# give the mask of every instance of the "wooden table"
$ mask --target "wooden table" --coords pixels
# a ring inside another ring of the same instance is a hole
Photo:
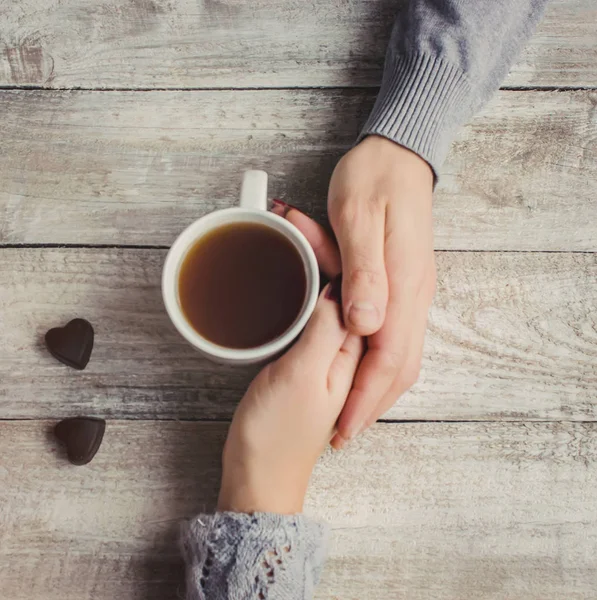
[[[374,101],[396,0],[96,0],[8,0],[0,6],[0,590],[2,600],[166,600],[179,598],[183,580],[176,542],[179,519],[213,506],[219,478],[219,455],[230,416],[253,372],[212,365],[200,359],[170,326],[160,301],[159,277],[166,249],[180,230],[199,215],[236,203],[242,170],[261,167],[271,174],[271,192],[323,219],[327,184],[335,162],[353,141]],[[594,0],[554,0],[537,33],[490,105],[460,133],[442,173],[435,206],[439,286],[431,317],[421,380],[380,423],[344,452],[322,457],[307,502],[311,513],[331,522],[334,530],[331,553],[318,594],[318,599],[431,600],[584,600],[597,598],[597,9]],[[109,421],[103,447],[89,467],[71,467],[48,433],[56,419],[80,414],[103,416]],[[72,371],[51,359],[42,344],[44,330],[77,316],[86,316],[96,326],[96,346],[86,371]]]

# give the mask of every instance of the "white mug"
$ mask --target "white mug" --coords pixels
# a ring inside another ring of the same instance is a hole
[[[205,356],[217,362],[240,365],[261,362],[281,352],[299,335],[313,312],[319,292],[319,270],[314,252],[304,235],[293,225],[283,218],[267,211],[267,172],[253,170],[244,173],[239,207],[224,209],[213,212],[199,219],[186,228],[178,237],[168,252],[162,273],[162,294],[166,310],[175,327],[187,341]],[[301,310],[291,327],[279,337],[263,345],[254,348],[242,349],[228,348],[211,342],[195,330],[187,320],[181,308],[179,293],[179,275],[181,266],[188,252],[200,238],[215,229],[231,223],[257,223],[271,228],[285,236],[295,247],[303,262],[306,278],[306,294]]]

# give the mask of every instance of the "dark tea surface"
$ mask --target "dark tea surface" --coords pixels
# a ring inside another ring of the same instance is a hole
[[[186,254],[179,275],[179,298],[184,315],[195,330],[209,341],[228,348],[243,349],[260,346],[277,338],[293,324],[303,305],[306,293],[306,274],[299,251],[281,234],[265,225],[249,223],[223,225],[212,231],[198,241]]]

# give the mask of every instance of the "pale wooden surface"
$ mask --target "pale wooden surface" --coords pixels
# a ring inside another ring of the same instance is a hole
[[[91,3],[87,0],[21,0],[3,2],[0,11],[0,85],[34,85],[47,87],[124,88],[239,87],[378,86],[387,41],[397,7],[405,0],[314,0],[307,3],[285,0],[99,0]],[[594,0],[552,0],[539,30],[513,69],[505,84],[513,86],[597,86],[597,50],[595,42],[596,5]]]
[[[317,598],[396,600],[463,600],[469,598],[543,600],[587,600],[595,597],[595,556],[597,552],[597,470],[597,425],[584,423],[418,423],[379,425],[341,454],[327,453],[316,470],[308,502],[308,512],[333,524],[330,557]],[[218,459],[225,432],[224,424],[110,421],[104,443],[94,461],[85,469],[69,466],[48,437],[49,421],[0,423],[0,456],[11,456],[0,472],[0,575],[5,600],[109,600],[116,599],[174,600],[183,583],[176,542],[179,519],[213,507],[218,485]]]
[[[5,321],[0,357],[0,397],[5,418],[38,418],[65,417],[76,411],[114,417],[173,418],[229,418],[255,370],[213,365],[200,357],[175,331],[162,308],[159,277],[166,251],[122,249],[4,249],[0,254],[0,313]],[[421,380],[386,416],[395,419],[556,419],[597,420],[597,256],[590,253],[491,253],[449,252],[438,254],[438,290],[432,311]],[[86,316],[97,329],[92,359],[85,371],[75,373],[50,357],[43,347],[43,334],[50,327],[78,316]]]
[[[61,243],[170,245],[183,226],[212,209],[229,206],[237,202],[242,169],[263,167],[271,174],[270,193],[302,207],[321,219],[324,213],[328,181],[336,161],[353,143],[374,99],[374,93],[359,91],[286,90],[282,91],[192,92],[0,92],[0,114],[4,114],[0,162],[0,243]],[[572,92],[502,92],[460,134],[444,167],[435,204],[437,249],[525,250],[597,250],[595,227],[597,184],[597,91]]]
[[[0,3],[0,89],[0,136],[0,569],[1,600],[173,600],[182,594],[182,570],[175,541],[180,519],[212,506],[217,492],[220,450],[225,434],[227,420],[252,374],[250,370],[216,367],[200,359],[169,326],[159,297],[159,275],[166,248],[183,226],[201,214],[236,202],[242,169],[261,166],[271,173],[271,196],[281,196],[324,220],[326,186],[336,160],[351,145],[375,97],[396,0],[311,1],[235,0],[17,0]],[[593,0],[552,0],[542,24],[508,77],[503,91],[460,133],[442,173],[435,204],[439,283],[430,322],[421,381],[386,415],[393,422],[378,425],[341,454],[326,454],[316,471],[308,503],[311,512],[333,524],[332,547],[317,600],[597,600],[597,256],[597,6]],[[70,467],[48,433],[55,418],[92,413],[109,419],[105,441],[93,463],[83,468]],[[44,331],[77,315],[89,318],[97,328],[96,346],[87,370],[77,373],[53,361],[42,348]]]

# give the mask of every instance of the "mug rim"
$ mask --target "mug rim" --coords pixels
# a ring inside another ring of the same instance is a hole
[[[232,207],[211,212],[199,218],[185,228],[178,236],[168,251],[163,267],[161,284],[163,301],[168,315],[178,332],[194,347],[208,357],[226,362],[243,363],[247,364],[267,359],[286,348],[301,332],[314,310],[319,293],[319,270],[314,251],[302,232],[286,219],[268,211],[238,207]],[[195,330],[185,316],[180,305],[178,290],[178,279],[180,268],[187,253],[194,244],[206,234],[221,226],[228,224],[244,222],[261,223],[276,230],[292,243],[298,251],[305,270],[307,288],[303,305],[292,325],[281,335],[266,343],[256,347],[239,349],[225,347],[210,341]]]

